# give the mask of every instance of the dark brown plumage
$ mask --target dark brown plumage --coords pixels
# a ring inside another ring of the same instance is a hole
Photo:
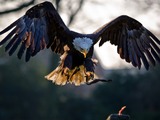
[[[34,56],[41,50],[45,48],[51,48],[53,52],[61,55],[61,60],[59,66],[55,70],[45,77],[50,80],[59,85],[64,85],[67,83],[72,83],[76,85],[79,85],[83,83],[88,83],[89,81],[94,79],[94,67],[97,61],[92,59],[94,45],[99,41],[99,46],[101,46],[108,41],[112,44],[117,46],[117,51],[121,58],[126,60],[126,62],[131,62],[134,67],[138,67],[140,69],[143,63],[146,69],[149,70],[150,63],[155,66],[156,61],[160,62],[160,50],[159,48],[160,42],[156,36],[155,36],[141,24],[141,23],[134,19],[125,15],[119,17],[106,24],[91,34],[81,34],[70,30],[66,26],[54,7],[51,2],[44,2],[37,5],[28,10],[25,15],[20,18],[14,22],[6,28],[0,32],[0,36],[10,30],[12,31],[0,42],[0,46],[7,42],[8,42],[4,50],[8,51],[9,55],[12,55],[19,46],[19,49],[17,55],[20,60],[25,52],[25,60],[29,61],[30,57]]]

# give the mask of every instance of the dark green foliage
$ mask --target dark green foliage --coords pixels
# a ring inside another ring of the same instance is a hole
[[[65,86],[56,86],[43,78],[48,72],[46,67],[41,60],[40,62],[35,58],[28,63],[25,63],[19,60],[14,60],[12,56],[9,61],[7,61],[0,65],[0,119],[5,120],[43,120],[41,119],[50,120],[105,120],[110,114],[114,113],[118,113],[118,111],[122,106],[126,105],[127,107],[124,113],[131,115],[131,119],[140,120],[156,120],[160,118],[160,79],[159,81],[160,76],[158,67],[149,71],[149,72],[140,73],[140,71],[134,74],[129,74],[127,71],[123,70],[116,72],[112,71],[114,72],[109,76],[106,77],[114,80],[110,83],[96,84],[95,89],[88,89],[89,86],[85,85],[81,87],[73,87],[69,85]],[[84,98],[84,94],[89,91],[87,90],[91,90],[89,96],[85,97]],[[2,60],[4,58],[1,56]]]
[[[111,84],[107,85],[100,85],[95,91],[92,99],[94,99],[98,109],[96,109],[97,115],[98,113],[97,119],[104,119],[105,115],[106,112],[109,116],[109,114],[114,113],[119,110],[122,106],[126,105],[127,106],[126,113],[130,115],[131,119],[140,120],[155,120],[159,118],[160,118],[160,79],[159,81],[160,76],[159,71],[160,70],[157,66],[157,68],[153,69],[148,72],[146,72],[141,74],[139,73],[122,75],[127,71],[123,71],[111,74],[113,81]]]

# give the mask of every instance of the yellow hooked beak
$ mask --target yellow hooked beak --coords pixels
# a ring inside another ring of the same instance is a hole
[[[88,50],[82,50],[81,52],[84,56],[85,59],[86,57],[88,52],[86,51]]]

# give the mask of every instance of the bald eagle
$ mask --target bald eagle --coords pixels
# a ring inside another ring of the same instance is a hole
[[[1,35],[11,30],[1,42],[0,40],[0,45],[7,43],[5,50],[8,51],[9,55],[13,54],[17,48],[19,49],[17,53],[18,58],[21,59],[24,52],[25,52],[25,60],[29,61],[31,57],[35,56],[39,51],[45,48],[50,48],[55,53],[60,55],[60,62],[57,68],[45,77],[47,79],[58,85],[64,85],[67,83],[71,83],[77,85],[87,83],[91,80],[94,80],[94,68],[97,62],[96,60],[92,59],[94,49],[94,45],[99,41],[99,46],[101,46],[107,41],[116,46],[117,46],[117,51],[121,58],[130,63],[135,67],[141,68],[142,62],[148,71],[151,62],[154,67],[157,61],[160,63],[160,48],[158,47],[160,43],[159,39],[148,30],[138,21],[128,16],[124,15],[120,16],[108,23],[104,25],[91,34],[82,34],[71,30],[66,26],[54,7],[51,2],[44,2],[30,8],[25,14],[10,25],[0,32],[0,36]]]

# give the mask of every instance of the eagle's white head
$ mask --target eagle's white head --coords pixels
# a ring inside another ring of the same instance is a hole
[[[92,39],[85,37],[82,38],[78,37],[79,38],[75,38],[73,41],[74,48],[80,52],[84,55],[85,58],[87,54],[91,47],[93,43]]]

